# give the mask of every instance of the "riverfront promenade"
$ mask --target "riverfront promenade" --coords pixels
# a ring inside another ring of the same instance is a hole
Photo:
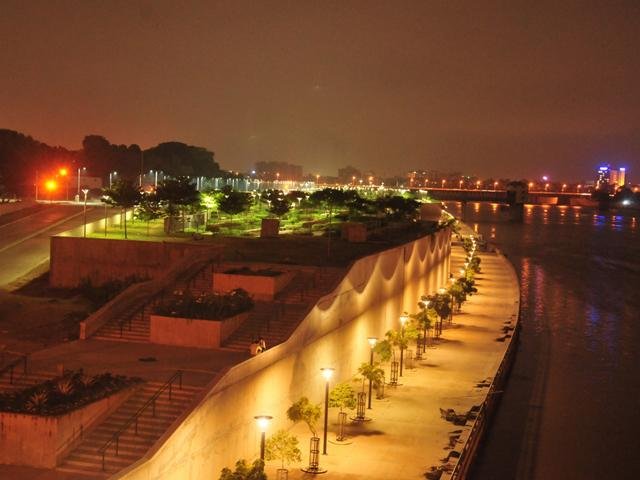
[[[480,253],[482,272],[475,277],[478,293],[469,298],[462,308],[462,313],[454,315],[453,326],[444,330],[442,340],[433,348],[428,348],[425,360],[415,362],[415,368],[406,369],[398,387],[385,389],[386,399],[373,401],[372,410],[367,410],[367,415],[372,417],[373,421],[347,427],[350,444],[340,445],[333,444],[337,427],[337,409],[330,409],[328,456],[320,455],[320,465],[329,471],[322,477],[334,479],[421,479],[431,466],[440,466],[451,450],[447,449],[451,432],[462,430],[460,439],[465,439],[473,422],[468,421],[466,426],[456,426],[440,417],[439,408],[452,408],[459,413],[464,413],[473,406],[482,404],[488,390],[486,386],[477,387],[483,381],[493,379],[511,339],[499,343],[505,321],[517,322],[519,295],[519,287],[515,272],[506,258],[494,253]],[[308,461],[308,431],[304,425],[297,425],[292,430],[299,440],[305,466]],[[464,253],[461,247],[453,247],[451,269],[454,274],[463,266]],[[289,479],[296,480],[317,477],[303,472],[293,464],[289,469]],[[267,471],[270,479],[275,479],[278,462],[267,462]],[[457,443],[453,450],[461,451],[464,443]]]
[[[416,362],[415,368],[406,368],[399,387],[386,389],[387,398],[373,401],[373,409],[366,413],[373,421],[346,428],[351,444],[339,445],[329,443],[327,456],[320,455],[320,465],[329,471],[323,477],[339,479],[419,479],[432,466],[439,466],[450,451],[444,449],[449,443],[449,432],[464,430],[459,437],[463,439],[472,426],[456,426],[440,418],[439,408],[453,408],[460,414],[482,403],[488,388],[476,386],[484,380],[491,379],[502,359],[508,342],[498,342],[504,322],[517,318],[519,292],[516,275],[506,259],[493,253],[480,253],[482,271],[476,278],[479,291],[463,305],[462,313],[454,315],[454,325],[444,330],[442,340],[427,352],[425,360]],[[66,368],[86,367],[89,371],[109,371],[138,375],[158,381],[165,380],[177,367],[186,370],[188,384],[203,386],[216,374],[247,357],[243,354],[232,355],[218,351],[194,352],[190,349],[142,344],[90,340],[83,342],[71,342],[46,349],[31,356],[34,368],[53,368],[62,362]],[[27,467],[0,466],[0,478],[54,480],[89,478],[53,470],[34,469]],[[300,441],[304,462],[289,467],[289,479],[312,478],[299,469],[308,462],[308,430],[301,424],[292,429]],[[461,247],[455,245],[452,250],[451,270],[455,275],[462,266],[464,253]],[[330,409],[329,441],[335,439],[337,410]],[[278,462],[268,462],[267,469],[270,479],[275,479]],[[154,362],[140,362],[145,358],[154,358]],[[212,478],[217,479],[220,472],[212,472]],[[463,444],[456,444],[455,449],[461,451]],[[313,402],[320,402],[322,398],[312,398]]]

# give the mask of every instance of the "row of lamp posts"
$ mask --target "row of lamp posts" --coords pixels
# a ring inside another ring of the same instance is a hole
[[[335,370],[332,368],[325,367],[320,369],[325,382],[324,411],[323,446],[322,454],[327,456],[328,413],[329,389],[329,384]],[[254,417],[256,421],[261,434],[260,447],[260,459],[264,461],[265,453],[266,431],[273,417],[268,415],[259,415]],[[317,447],[317,443],[314,444],[314,437],[311,442],[309,467],[305,471],[309,473],[323,473],[319,465],[319,451]],[[368,337],[368,341],[370,348],[370,366],[373,366],[374,354],[374,349],[378,341],[378,337]],[[401,331],[401,339],[403,341],[405,325],[409,318],[407,314],[400,315]],[[399,376],[403,376],[403,354],[404,348],[401,342],[400,349],[400,355]],[[372,392],[372,380],[370,377],[369,382],[368,410],[372,408],[371,404]],[[391,384],[397,384],[397,378],[394,378],[394,374],[392,369]],[[315,442],[319,441],[316,437]],[[362,416],[364,419],[364,412]]]

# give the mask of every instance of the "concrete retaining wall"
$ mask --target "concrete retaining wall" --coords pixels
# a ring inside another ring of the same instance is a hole
[[[114,477],[130,480],[175,479],[208,479],[216,477],[224,466],[232,466],[238,458],[254,459],[259,456],[259,434],[252,416],[265,413],[274,417],[270,431],[289,427],[285,411],[293,401],[304,395],[314,402],[322,401],[324,382],[319,372],[322,367],[336,368],[335,383],[351,378],[361,363],[369,360],[368,336],[383,337],[387,329],[399,327],[399,316],[403,311],[416,312],[417,302],[422,294],[434,292],[446,283],[449,274],[450,230],[445,231],[356,261],[334,291],[320,299],[287,341],[232,368],[213,382],[208,392],[191,412],[178,420],[143,459]]]
[[[221,321],[172,317],[156,315],[150,315],[150,342],[159,344],[185,346],[204,348],[220,348],[221,344],[248,318],[249,313],[243,313]]]
[[[170,266],[182,259],[188,253],[208,246],[191,243],[149,242],[141,241],[100,239],[56,236],[51,238],[50,257],[50,286],[63,288],[79,286],[83,279],[89,278],[93,284],[98,285],[114,279],[123,279],[130,276],[153,279],[162,276]]]
[[[288,285],[294,276],[294,272],[289,272],[281,271],[280,275],[272,276],[247,275],[221,272],[213,274],[213,281],[212,288],[215,293],[225,293],[235,289],[241,288],[248,292],[254,300],[268,301],[272,301],[276,295]]]
[[[26,465],[36,467],[51,468],[55,467],[66,452],[75,445],[75,441],[80,439],[82,434],[87,432],[92,426],[112,412],[120,405],[136,390],[130,388],[116,394],[92,403],[82,408],[63,415],[53,416],[44,416],[4,412],[0,413],[0,464]]]

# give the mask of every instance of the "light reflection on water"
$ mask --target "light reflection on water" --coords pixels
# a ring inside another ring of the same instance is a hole
[[[476,480],[488,478],[583,479],[617,478],[640,478],[640,458],[634,452],[640,449],[640,411],[638,407],[640,395],[640,324],[638,320],[640,308],[640,250],[636,214],[596,211],[586,208],[526,205],[521,223],[510,222],[506,209],[487,204],[465,208],[464,220],[508,255],[518,272],[521,281],[523,332],[519,354],[484,454],[480,458]],[[527,476],[522,473],[528,438],[534,438],[535,450]],[[449,210],[459,218],[462,213],[461,204],[448,203]],[[624,445],[624,449],[607,447]]]

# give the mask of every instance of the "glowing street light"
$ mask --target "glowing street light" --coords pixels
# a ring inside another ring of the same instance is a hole
[[[376,346],[377,342],[377,337],[369,337],[368,342],[370,346],[370,365],[372,368],[373,364],[373,360],[374,348]],[[371,409],[372,385],[372,381],[370,377],[369,379],[369,390],[368,405],[368,409]]]
[[[442,185],[442,187],[443,189],[446,183],[446,179],[443,179],[441,183]]]
[[[567,186],[566,182],[565,184],[562,185],[562,192],[564,192]]]
[[[324,417],[324,424],[323,447],[323,455],[327,455],[327,447],[328,413],[328,408],[329,386],[329,382],[332,377],[334,372],[334,368],[322,368],[321,371],[323,376],[325,380],[325,394]]]
[[[545,191],[548,191],[550,185],[551,184],[547,183],[545,185]]]
[[[265,447],[266,431],[273,417],[266,415],[260,415],[254,417],[258,426],[260,433],[261,431],[260,454],[260,459],[264,461],[265,453]]]
[[[85,188],[86,189],[82,189],[82,191],[84,195],[84,199],[83,218],[83,238],[86,238],[86,216],[87,196],[89,190]]]
[[[533,182],[529,182],[528,186],[529,186],[530,189],[532,189],[534,185],[534,184]]]
[[[578,194],[579,192],[580,194],[580,190],[582,186],[581,184],[578,184],[576,188]]]
[[[495,181],[494,184],[494,190],[496,190],[499,182],[497,181]]]
[[[65,178],[66,188],[66,195],[65,199],[68,200],[69,198],[69,185],[68,172],[67,168],[63,167],[58,170],[58,172],[59,176]]]
[[[479,181],[480,180],[476,181],[476,189],[479,189],[480,187],[481,182]]]
[[[404,349],[403,345],[404,337],[404,332],[405,324],[409,318],[407,314],[403,313],[400,317],[401,329],[400,335],[401,339],[400,348],[400,363],[399,376],[402,377],[403,375],[403,355]]]
[[[459,183],[459,189],[462,189],[463,181],[464,180],[460,180]]]

